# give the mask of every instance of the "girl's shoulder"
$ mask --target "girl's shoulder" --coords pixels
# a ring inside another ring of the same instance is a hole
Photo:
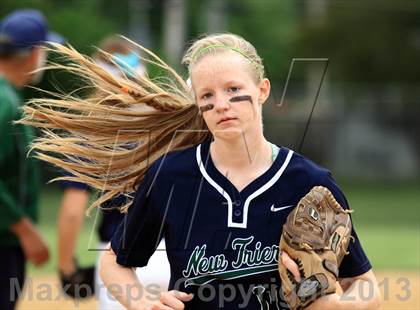
[[[287,168],[288,172],[293,174],[300,175],[307,178],[313,182],[316,182],[316,180],[320,180],[326,177],[331,176],[331,171],[324,167],[316,163],[303,155],[293,151],[293,155]],[[288,150],[287,148],[283,147],[281,148]]]
[[[323,186],[327,188],[332,192],[334,196],[344,208],[348,208],[348,203],[343,193],[336,182],[331,172],[331,171],[298,153],[294,153],[285,172],[288,182],[299,188],[304,187],[307,193],[313,186]]]

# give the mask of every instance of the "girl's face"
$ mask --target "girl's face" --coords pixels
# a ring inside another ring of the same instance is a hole
[[[210,131],[215,138],[228,139],[233,139],[245,134],[250,131],[256,130],[262,133],[262,119],[261,115],[262,111],[261,107],[268,97],[270,89],[270,84],[268,80],[264,79],[258,83],[254,79],[252,64],[245,57],[234,51],[224,51],[216,54],[205,56],[192,67],[191,74],[192,85],[197,104]]]

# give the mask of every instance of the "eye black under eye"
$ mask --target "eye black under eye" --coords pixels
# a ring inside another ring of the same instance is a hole
[[[212,104],[205,104],[207,105],[200,106],[199,109],[201,113],[203,113],[213,109],[214,107],[214,105]]]
[[[252,98],[252,97],[248,95],[245,95],[241,96],[237,96],[230,98],[229,102],[230,101],[231,102],[248,101],[252,104],[253,103]]]

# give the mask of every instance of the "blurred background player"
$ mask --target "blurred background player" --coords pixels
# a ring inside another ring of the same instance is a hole
[[[21,93],[25,85],[39,81],[42,73],[33,71],[39,68],[45,63],[46,52],[41,45],[48,41],[56,40],[56,36],[49,32],[46,19],[41,13],[35,10],[17,10],[4,17],[0,25],[0,169],[1,173],[0,190],[0,309],[5,310],[14,309],[18,298],[18,291],[23,288],[25,277],[25,262],[28,261],[37,266],[44,264],[49,259],[49,251],[46,244],[35,225],[38,215],[39,173],[37,163],[33,158],[27,158],[28,147],[34,136],[32,128],[24,125],[14,125],[13,121],[21,117],[20,107],[25,103]]]
[[[89,205],[90,188],[82,183],[67,181],[61,183],[64,190],[58,220],[58,267],[62,279],[71,279],[73,275],[78,274],[85,278],[85,283],[95,282],[95,289],[98,300],[98,309],[123,309],[121,305],[108,293],[102,282],[96,269],[95,280],[89,278],[93,273],[94,267],[84,268],[79,267],[75,258],[75,250],[78,236],[81,230],[86,209]],[[125,75],[129,78],[138,75],[146,75],[146,69],[142,62],[138,49],[128,41],[116,35],[112,35],[104,39],[98,46],[101,50],[112,55],[115,64],[98,52],[93,55],[94,60],[103,68],[114,76],[120,76]],[[169,282],[170,274],[169,264],[167,260],[164,242],[160,242],[159,249],[151,259],[147,268],[138,269],[137,273],[145,282],[146,286],[150,285],[149,290],[166,290]],[[101,206],[102,214],[98,228],[99,240],[100,242],[96,249],[104,249],[112,237],[124,215],[120,213],[119,207],[126,203],[126,197],[120,196]],[[79,291],[79,294],[83,296],[86,292]]]

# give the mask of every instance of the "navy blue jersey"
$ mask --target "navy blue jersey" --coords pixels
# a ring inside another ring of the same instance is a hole
[[[61,189],[73,188],[83,190],[90,191],[90,187],[87,185],[83,183],[77,182],[75,181],[63,180],[59,182]]]
[[[113,199],[102,204],[100,207],[102,215],[100,223],[98,229],[99,237],[101,242],[108,243],[117,229],[119,225],[124,217],[124,214],[121,213],[119,209],[122,206],[127,203],[127,198],[123,195],[119,195]]]
[[[347,201],[328,171],[286,148],[281,147],[278,155],[270,168],[239,192],[224,175],[217,170],[209,155],[210,141],[182,151],[170,153],[156,161],[149,169],[136,195],[132,206],[111,241],[112,248],[117,255],[117,263],[129,267],[141,267],[146,265],[162,237],[165,238],[167,253],[171,269],[169,288],[194,293],[195,297],[186,304],[186,309],[239,309],[287,309],[284,302],[280,305],[280,279],[278,273],[279,239],[287,216],[300,199],[316,185],[328,187],[341,205],[348,209]],[[369,270],[371,266],[360,244],[355,231],[352,232],[356,242],[350,244],[349,253],[340,265],[340,277],[350,277],[359,275]]]

